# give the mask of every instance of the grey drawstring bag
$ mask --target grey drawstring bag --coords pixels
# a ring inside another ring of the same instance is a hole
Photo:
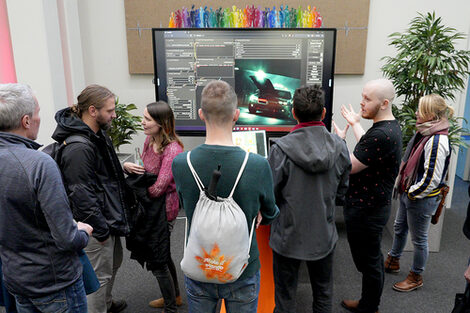
[[[193,176],[200,191],[200,195],[191,222],[189,237],[185,239],[184,255],[181,264],[182,270],[187,277],[197,281],[210,283],[223,284],[236,281],[240,276],[248,264],[249,254],[256,217],[253,220],[251,230],[249,232],[245,214],[232,197],[238,183],[246,165],[249,156],[247,152],[233,187],[228,198],[219,198],[215,201],[209,198],[204,191],[205,187],[193,167],[190,160],[190,151],[187,155],[187,162]]]

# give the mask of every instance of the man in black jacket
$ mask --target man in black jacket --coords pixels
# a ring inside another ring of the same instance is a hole
[[[122,169],[111,142],[105,131],[116,116],[115,111],[115,95],[105,87],[94,85],[90,85],[84,89],[77,98],[78,103],[72,107],[60,110],[56,113],[55,118],[58,124],[52,138],[61,143],[72,135],[79,135],[85,138],[85,142],[75,142],[65,146],[62,151],[58,162],[61,169],[75,220],[89,223],[94,229],[93,236],[85,249],[97,275],[101,285],[98,291],[88,296],[88,312],[93,313],[121,312],[126,306],[125,301],[112,301],[111,291],[116,273],[122,262],[122,248],[120,236],[128,234],[128,227],[125,214],[124,189],[124,178]]]

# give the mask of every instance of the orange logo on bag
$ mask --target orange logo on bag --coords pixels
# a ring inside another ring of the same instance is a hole
[[[202,249],[203,257],[195,256],[195,259],[200,263],[199,267],[201,268],[205,275],[207,279],[217,279],[221,282],[226,282],[233,279],[233,275],[227,272],[230,264],[233,258],[225,259],[224,255],[219,256],[220,250],[217,244],[215,243],[209,255],[203,247]]]

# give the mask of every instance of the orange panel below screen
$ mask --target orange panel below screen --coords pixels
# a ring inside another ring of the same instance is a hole
[[[261,270],[261,283],[258,304],[258,313],[269,313],[273,312],[275,304],[274,301],[274,281],[273,276],[272,255],[272,251],[269,245],[270,226],[260,226],[256,231],[256,235],[260,254]],[[225,307],[225,303],[223,301],[220,313],[226,313]]]

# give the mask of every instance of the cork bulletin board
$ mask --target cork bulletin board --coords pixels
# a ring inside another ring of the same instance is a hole
[[[126,27],[129,69],[130,74],[153,74],[152,38],[151,29],[155,27],[168,27],[170,13],[185,7],[190,9],[192,5],[213,7],[214,9],[219,7],[226,8],[235,5],[240,8],[244,8],[247,4],[258,6],[262,8],[283,5],[296,8],[301,5],[303,10],[309,5],[316,6],[323,18],[323,27],[332,28],[337,28],[337,40],[335,74],[363,74],[364,70],[370,0],[322,0],[284,1],[262,0],[249,2],[236,0],[221,0],[217,1],[211,0],[189,2],[184,0],[125,0]]]

